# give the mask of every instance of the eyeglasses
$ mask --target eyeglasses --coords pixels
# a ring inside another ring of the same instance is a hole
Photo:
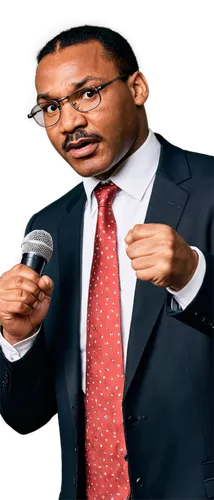
[[[48,128],[53,126],[60,121],[61,114],[61,102],[67,99],[73,108],[78,111],[82,113],[86,113],[91,111],[99,106],[101,99],[100,91],[108,86],[117,80],[127,78],[127,75],[123,75],[115,78],[104,84],[97,86],[92,86],[83,88],[73,92],[67,96],[60,99],[56,99],[42,102],[38,104],[33,107],[30,114],[28,114],[28,118],[34,118],[37,124],[43,127]]]

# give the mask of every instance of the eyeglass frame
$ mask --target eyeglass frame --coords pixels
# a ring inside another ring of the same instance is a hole
[[[33,107],[31,111],[27,116],[29,118],[34,118],[37,124],[44,128],[49,128],[54,126],[60,121],[61,115],[61,111],[62,109],[60,105],[61,102],[67,99],[72,107],[77,111],[81,113],[88,113],[93,110],[97,108],[100,104],[102,99],[101,96],[100,91],[116,81],[120,79],[128,78],[128,74],[123,74],[125,75],[120,75],[113,79],[103,84],[98,86],[94,86],[84,87],[81,89],[76,90],[72,92],[68,95],[59,99],[50,99],[50,101],[46,101],[44,102],[57,103],[60,112],[58,120],[52,125],[50,125],[46,127],[42,125],[39,124],[34,117],[37,113],[37,112],[33,113],[33,109],[38,105],[39,107],[39,103],[38,103]],[[85,111],[80,110],[74,106],[74,105],[70,100],[69,98],[78,91],[86,89],[84,90],[93,89],[97,91],[100,99],[100,102],[93,108],[89,110]]]

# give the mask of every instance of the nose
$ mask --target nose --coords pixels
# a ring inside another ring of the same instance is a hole
[[[69,101],[68,101],[61,103],[61,114],[59,124],[59,128],[61,133],[71,133],[76,129],[81,127],[85,127],[87,124],[87,119],[86,114],[80,112],[73,108]]]

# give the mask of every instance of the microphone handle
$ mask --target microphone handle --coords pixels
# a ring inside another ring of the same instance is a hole
[[[21,263],[28,266],[29,267],[34,270],[41,276],[44,268],[47,262],[44,258],[39,255],[32,253],[24,253],[22,257]]]

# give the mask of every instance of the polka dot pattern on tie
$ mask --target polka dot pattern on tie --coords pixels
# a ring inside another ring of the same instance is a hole
[[[126,500],[129,496],[130,489],[127,463],[124,459],[126,451],[122,415],[122,400],[124,384],[124,376],[122,342],[121,335],[119,274],[118,264],[116,223],[112,208],[112,202],[119,188],[113,184],[104,186],[99,184],[94,193],[98,202],[98,213],[88,298],[87,327],[86,372],[86,442],[85,446],[86,458],[87,492],[87,499]]]

